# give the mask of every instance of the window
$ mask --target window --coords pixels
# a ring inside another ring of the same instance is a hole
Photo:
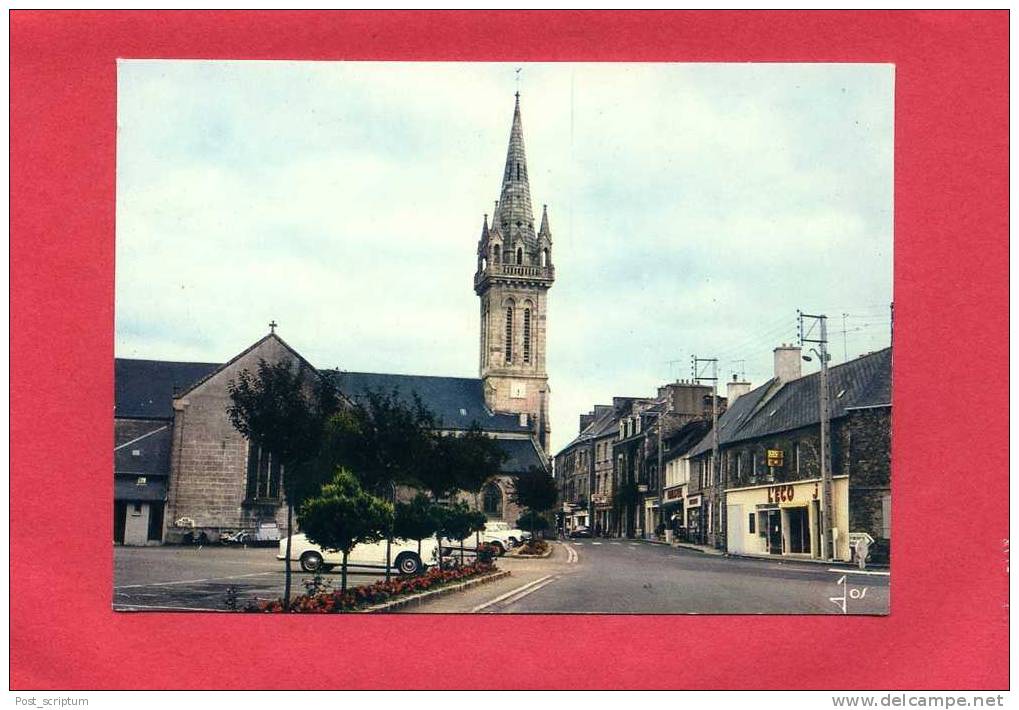
[[[794,458],[794,469],[797,475],[800,473],[800,444],[796,443],[793,450]]]
[[[513,359],[513,308],[510,306],[505,309],[505,362],[508,364],[512,363]]]
[[[139,476],[136,480],[136,485],[140,486],[144,486],[147,485],[147,478],[144,476]]]
[[[743,452],[736,453],[736,477],[738,481],[742,479],[743,468],[742,464],[743,456]]]
[[[270,452],[265,451],[253,443],[249,443],[247,474],[247,496],[249,500],[257,500],[262,499],[275,501],[281,499],[281,484],[284,468],[281,463],[272,456]]]
[[[133,449],[131,452],[132,457],[140,457],[142,453],[140,449]]]
[[[529,308],[525,308],[523,316],[523,359],[525,363],[531,363],[531,311]]]
[[[890,495],[884,495],[881,500],[882,506],[882,534],[885,539],[890,539],[891,525],[890,517],[891,511],[891,499]]]
[[[493,246],[493,263],[499,264],[501,260],[501,247],[498,243]]]
[[[748,534],[756,534],[755,522],[756,524],[756,513],[750,513],[748,520]]]
[[[543,267],[548,266],[549,260],[549,250],[546,248],[541,251],[541,266]]]
[[[498,516],[502,514],[502,491],[496,483],[490,482],[484,487],[483,494],[483,512],[489,515],[493,515]]]
[[[516,251],[516,265],[523,265],[523,251],[522,247],[518,247]]]

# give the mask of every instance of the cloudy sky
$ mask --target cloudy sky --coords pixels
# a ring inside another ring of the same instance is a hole
[[[890,65],[672,64],[527,64],[123,61],[119,64],[116,356],[224,362],[265,333],[272,318],[287,341],[318,366],[355,370],[477,377],[479,308],[471,286],[482,219],[498,195],[512,113],[515,67],[522,66],[520,87],[532,200],[549,206],[557,280],[549,295],[548,348],[554,449],[575,436],[578,414],[617,395],[651,395],[665,381],[689,377],[689,356],[718,357],[723,379],[741,371],[756,385],[771,377],[771,348],[795,338],[796,309],[829,315],[834,363],[887,345],[892,282],[893,69]]]

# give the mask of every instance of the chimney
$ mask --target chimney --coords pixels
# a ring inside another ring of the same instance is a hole
[[[783,383],[799,378],[801,375],[801,348],[790,344],[784,344],[774,349],[774,377]]]
[[[591,423],[595,416],[594,412],[586,414],[581,414],[579,417],[579,432],[583,432]]]
[[[727,406],[731,406],[739,397],[749,392],[752,385],[748,382],[738,380],[737,375],[733,374],[732,381],[727,383]]]

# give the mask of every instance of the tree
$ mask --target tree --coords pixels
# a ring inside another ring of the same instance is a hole
[[[435,500],[446,498],[459,490],[477,493],[493,474],[498,472],[506,456],[496,440],[484,433],[475,422],[463,435],[446,434],[436,430],[431,433],[430,445],[416,462],[415,479],[418,485],[431,493]]]
[[[536,531],[540,532],[546,530],[550,527],[550,523],[545,516],[533,510],[528,509],[520,516],[516,522],[517,527],[531,531],[532,533]]]
[[[318,487],[309,483],[313,469],[308,465],[318,452],[325,423],[339,408],[339,395],[328,381],[303,362],[284,359],[272,364],[260,358],[256,374],[244,369],[227,386],[231,402],[226,409],[233,427],[254,444],[281,462],[282,487],[287,507],[287,531],[284,608],[289,609],[291,586],[290,555],[294,508]]]
[[[459,541],[461,564],[463,564],[464,556],[464,540],[472,533],[484,528],[486,518],[483,513],[471,510],[465,502],[460,501],[447,508],[440,508],[438,535],[450,540]]]
[[[418,555],[421,556],[421,544],[423,540],[435,534],[439,526],[439,522],[435,508],[435,504],[423,493],[419,493],[408,503],[397,503],[395,507],[395,519],[393,529],[393,536],[400,538],[418,541]]]
[[[557,500],[558,494],[556,483],[548,471],[533,466],[528,472],[514,476],[511,499],[518,504],[533,511],[544,512],[554,507]],[[534,535],[535,529],[529,530]]]
[[[387,393],[380,390],[368,392],[357,398],[351,408],[333,417],[326,428],[325,442],[317,466],[320,471],[333,471],[340,465],[354,472],[365,488],[374,495],[385,498],[395,504],[397,484],[414,483],[417,464],[430,448],[434,418],[415,393],[410,401],[401,398],[397,389]],[[386,535],[386,576],[388,582],[391,572],[391,546],[393,532]]]
[[[341,591],[347,591],[347,565],[349,552],[357,543],[371,543],[384,539],[393,524],[394,512],[392,504],[365,491],[356,477],[345,469],[338,469],[332,481],[323,486],[319,495],[303,502],[298,515],[298,521],[310,541],[328,550],[339,550],[342,554],[341,577]]]

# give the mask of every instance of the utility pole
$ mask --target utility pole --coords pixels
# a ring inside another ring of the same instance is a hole
[[[835,557],[837,534],[834,527],[833,494],[833,483],[831,465],[830,420],[829,402],[828,363],[830,356],[827,350],[827,316],[806,314],[798,311],[799,338],[801,347],[805,344],[816,344],[820,349],[809,348],[818,356],[820,363],[819,389],[820,445],[821,452],[820,462],[822,485],[822,557],[832,561]],[[809,327],[805,329],[805,321],[812,321]]]
[[[721,465],[719,453],[718,416],[718,398],[717,394],[718,382],[717,372],[718,358],[698,358],[695,354],[692,358],[692,370],[693,378],[696,382],[709,381],[712,385],[712,491],[712,508],[717,511],[715,523],[716,531],[716,547],[721,542],[721,549],[725,550],[725,503],[722,491],[724,483],[721,479]],[[711,376],[704,374],[710,365]]]

